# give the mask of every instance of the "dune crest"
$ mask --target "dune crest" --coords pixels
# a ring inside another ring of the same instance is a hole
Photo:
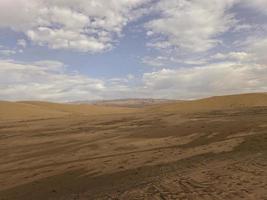
[[[202,99],[187,101],[179,101],[175,103],[172,103],[159,106],[155,106],[151,109],[155,109],[160,111],[193,112],[205,111],[218,110],[230,109],[245,108],[267,106],[267,93],[252,93],[248,94],[240,94],[234,95],[220,96],[216,96]]]
[[[22,120],[36,118],[55,118],[62,117],[68,115],[94,115],[122,113],[129,113],[137,110],[135,109],[125,108],[109,107],[83,104],[79,105],[66,104],[35,101],[12,102],[2,101],[0,104],[0,120],[16,120],[20,119]]]
[[[132,108],[131,105],[129,107],[125,106],[107,105],[74,104],[44,102],[38,101],[28,101],[14,102],[0,101],[0,120],[14,120],[21,119],[23,120],[31,118],[53,118],[62,117],[68,115],[96,115],[128,113],[136,112],[142,110],[142,108]],[[152,103],[146,105],[145,110],[164,112],[172,111],[179,112],[194,112],[229,109],[246,108],[262,106],[267,106],[267,93],[254,93],[252,94],[243,94],[211,97],[197,100],[185,101],[179,101],[168,103],[165,102],[154,105],[152,101]]]

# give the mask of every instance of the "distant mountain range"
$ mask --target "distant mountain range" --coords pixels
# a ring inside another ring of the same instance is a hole
[[[168,103],[177,102],[177,100],[159,99],[143,99],[135,98],[131,98],[129,99],[123,99],[105,100],[86,101],[81,101],[69,102],[72,104],[85,104],[98,105],[107,106],[126,107],[135,108],[139,108],[151,105],[163,104]]]

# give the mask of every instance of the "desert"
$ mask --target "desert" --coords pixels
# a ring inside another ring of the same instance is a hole
[[[65,104],[29,101],[19,102],[0,102],[0,200],[7,200],[20,199],[24,200],[67,199],[179,199],[234,199],[267,199],[267,93],[254,93],[213,97],[197,100],[152,104],[136,108],[126,107],[124,102],[122,107],[82,104]]]
[[[267,0],[0,0],[0,200],[267,200]]]

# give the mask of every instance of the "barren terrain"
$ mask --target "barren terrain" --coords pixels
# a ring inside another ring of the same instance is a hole
[[[249,94],[209,98],[204,100],[165,103],[161,105],[153,105],[140,108],[134,108],[91,105],[71,105],[40,102],[0,102],[0,200],[20,200],[73,199],[81,200],[90,199],[157,199],[210,200],[267,199],[267,94]]]

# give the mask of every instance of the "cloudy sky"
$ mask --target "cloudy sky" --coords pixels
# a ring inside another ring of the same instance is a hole
[[[108,0],[0,0],[0,100],[34,100],[67,101],[126,98],[151,98],[190,99],[216,95],[267,91],[267,0]]]

